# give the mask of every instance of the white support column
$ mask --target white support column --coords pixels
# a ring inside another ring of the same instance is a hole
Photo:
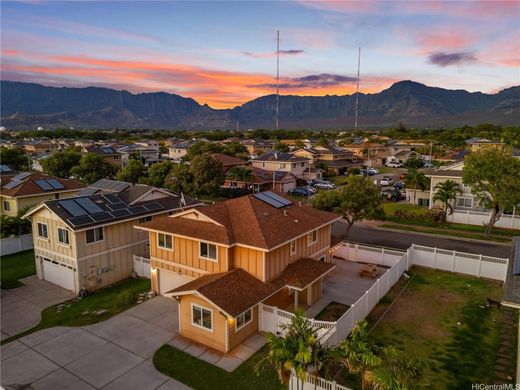
[[[478,273],[478,277],[481,277],[481,272],[482,258],[482,254],[480,254],[479,257]]]
[[[294,309],[296,310],[298,307],[298,290],[295,290],[294,301]]]

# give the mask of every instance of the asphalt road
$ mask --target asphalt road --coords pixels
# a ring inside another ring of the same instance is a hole
[[[511,246],[497,245],[456,239],[435,237],[421,234],[411,234],[406,232],[382,230],[375,228],[354,225],[349,234],[348,240],[354,242],[365,244],[405,250],[413,244],[421,245],[476,254],[480,254],[497,257],[508,258],[511,253]],[[344,237],[347,225],[342,222],[336,222],[333,226],[332,232],[335,237]]]

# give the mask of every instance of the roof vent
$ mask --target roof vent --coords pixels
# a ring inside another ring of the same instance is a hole
[[[297,219],[295,219],[294,222],[297,223],[300,221]]]
[[[284,216],[287,216],[287,210],[283,210],[284,214]]]
[[[263,216],[267,217],[271,215],[267,212],[265,212],[264,211]]]
[[[300,200],[298,203],[301,208],[302,204]]]

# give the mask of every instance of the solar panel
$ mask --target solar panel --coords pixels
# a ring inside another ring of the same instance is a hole
[[[133,214],[139,214],[148,211],[143,206],[139,205],[137,206],[129,207],[128,210]]]
[[[516,246],[514,262],[513,275],[519,275],[520,273],[520,240],[517,240],[516,242]]]
[[[62,207],[70,214],[74,217],[82,216],[88,214],[88,212],[77,204],[74,200],[69,199],[67,200],[61,200],[57,203]]]
[[[76,202],[77,203],[89,213],[93,214],[94,213],[104,212],[103,211],[103,209],[102,209],[98,206],[91,200],[87,198],[79,198],[75,199]]]
[[[153,203],[145,205],[144,206],[147,210],[151,211],[163,209],[164,207],[160,204],[156,202]]]
[[[128,206],[125,203],[121,202],[117,203],[109,204],[106,206],[111,210],[118,210],[126,208]]]
[[[279,208],[285,207],[286,205],[266,195],[264,195],[266,194],[262,192],[252,195],[256,198],[272,206],[272,207]]]
[[[273,192],[269,191],[266,191],[262,193],[266,194],[265,195],[287,206],[288,205],[293,204],[293,202]]]
[[[33,181],[40,187],[40,188],[46,191],[49,190],[53,190],[54,188],[46,181],[48,180],[41,179]]]
[[[25,172],[21,173],[20,173],[13,177],[12,180],[22,180],[26,178],[31,175],[31,173]]]
[[[126,209],[122,209],[118,210],[115,210],[110,212],[114,217],[119,218],[132,215],[132,213]]]
[[[116,195],[112,194],[106,194],[102,196],[109,202],[112,203],[120,203],[121,201]]]
[[[63,189],[65,188],[64,185],[57,180],[55,179],[46,179],[47,183],[51,185],[54,189]]]
[[[90,187],[86,187],[88,188],[85,188],[76,194],[76,196],[85,196],[94,194],[99,191],[99,189]]]
[[[8,189],[12,189],[19,185],[23,183],[22,181],[11,180],[11,181],[7,183],[7,184],[3,186],[3,188]]]
[[[0,173],[6,173],[13,172],[13,168],[12,170],[8,165],[3,164],[1,165],[0,166]]]
[[[88,215],[83,215],[85,216],[80,216],[72,218],[71,217],[68,221],[75,227],[92,223],[94,220]]]
[[[113,219],[113,217],[110,213],[106,212],[101,212],[103,213],[92,214],[91,217],[96,221],[103,221]]]

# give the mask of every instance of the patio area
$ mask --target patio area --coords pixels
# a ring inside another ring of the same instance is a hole
[[[237,347],[227,353],[223,353],[196,342],[183,336],[179,335],[172,339],[168,344],[180,350],[226,371],[231,372],[252,356],[266,344],[265,336],[261,332],[256,332],[248,338]]]
[[[306,311],[309,318],[313,318],[332,302],[336,302],[350,306],[356,302],[388,269],[388,267],[377,265],[378,276],[373,278],[367,277],[362,277],[358,274],[367,264],[336,258],[332,259],[336,265],[336,267],[323,282],[322,291],[322,297]]]

